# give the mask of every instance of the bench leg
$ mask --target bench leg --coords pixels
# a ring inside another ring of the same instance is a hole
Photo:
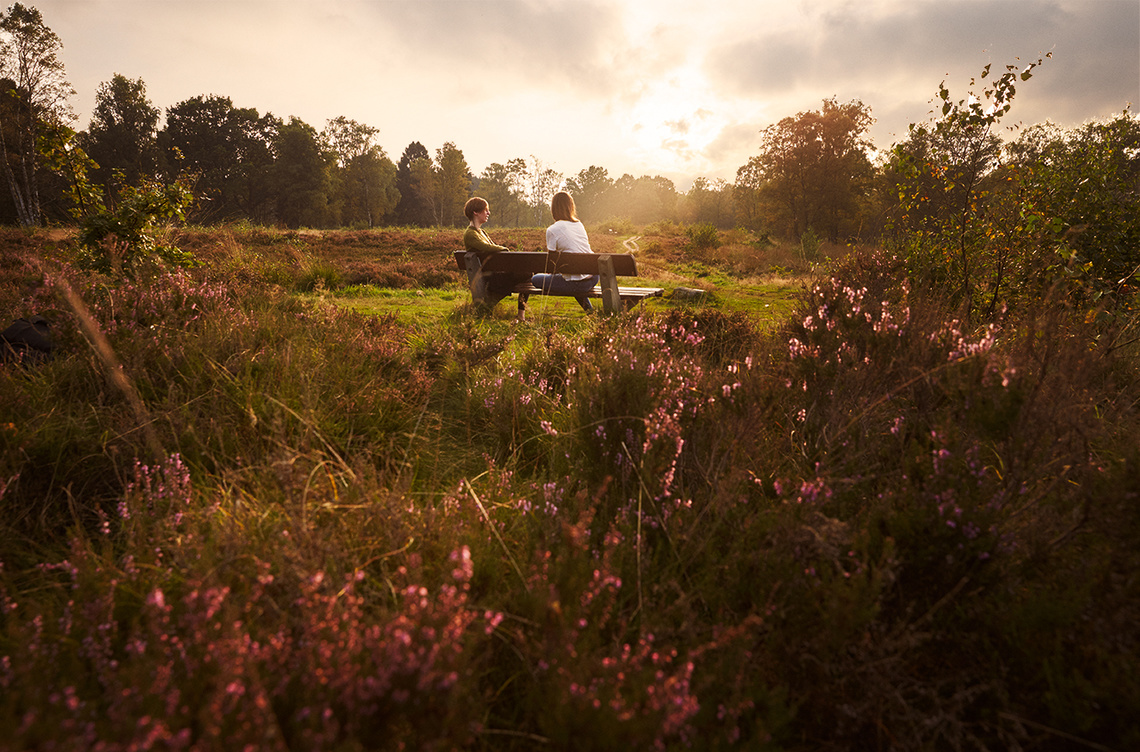
[[[503,291],[498,284],[492,286],[491,282],[495,277],[495,273],[488,273],[483,271],[481,261],[476,253],[468,253],[465,258],[473,304],[479,307],[485,307],[488,311],[493,310],[502,299],[510,295],[511,291]]]
[[[612,259],[608,254],[601,254],[598,260],[600,283],[602,295],[603,309],[606,314],[614,314],[620,312],[622,308],[622,304]]]
[[[481,261],[476,253],[468,252],[464,258],[469,281],[473,304],[492,306],[499,301],[490,302],[489,298],[488,283],[488,275],[483,272]]]

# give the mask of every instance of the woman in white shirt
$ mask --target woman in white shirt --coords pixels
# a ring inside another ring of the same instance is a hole
[[[593,253],[585,228],[577,218],[575,205],[572,197],[566,191],[554,194],[551,204],[551,210],[555,222],[546,229],[546,243],[548,251],[567,253]],[[564,294],[587,293],[600,281],[598,275],[569,274],[565,275],[540,273],[532,276],[532,284],[548,293]],[[573,295],[582,308],[588,313],[593,313],[594,310],[588,295]]]

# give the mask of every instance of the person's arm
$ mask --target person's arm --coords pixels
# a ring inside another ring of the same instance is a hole
[[[504,246],[498,245],[491,242],[486,234],[473,227],[469,227],[466,231],[464,237],[464,246],[467,251],[473,251],[479,253],[491,253],[510,250]]]

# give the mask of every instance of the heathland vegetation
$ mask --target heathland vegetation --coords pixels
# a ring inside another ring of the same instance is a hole
[[[102,184],[82,149],[55,149],[41,131],[40,175],[66,175],[71,222],[0,230],[0,312],[48,319],[55,350],[10,352],[0,377],[0,749],[419,749],[1122,750],[1140,748],[1140,343],[1135,275],[1140,267],[1140,125],[1130,113],[1069,132],[1038,125],[1005,143],[994,132],[1032,66],[1009,69],[961,100],[939,89],[940,112],[876,165],[849,150],[840,170],[820,145],[859,141],[826,128],[863,110],[832,102],[772,127],[765,152],[731,191],[734,219],[585,215],[596,251],[635,246],[644,282],[675,293],[612,317],[583,317],[569,301],[533,298],[529,321],[471,308],[465,280],[450,258],[460,235],[449,227],[303,229],[249,215],[210,225],[197,208],[206,175],[147,173]],[[540,248],[543,230],[526,218],[494,237],[516,248]],[[296,122],[284,131],[301,154],[313,131]],[[26,213],[46,191],[11,194]]]

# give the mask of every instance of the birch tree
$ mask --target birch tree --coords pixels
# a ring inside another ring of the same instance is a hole
[[[38,146],[40,134],[44,127],[55,129],[68,126],[76,119],[68,101],[75,92],[66,79],[64,64],[59,56],[62,44],[58,36],[45,25],[41,13],[35,8],[16,3],[0,15],[0,102],[0,158],[19,222],[24,227],[37,226],[41,221],[41,206],[37,172],[42,162]]]

